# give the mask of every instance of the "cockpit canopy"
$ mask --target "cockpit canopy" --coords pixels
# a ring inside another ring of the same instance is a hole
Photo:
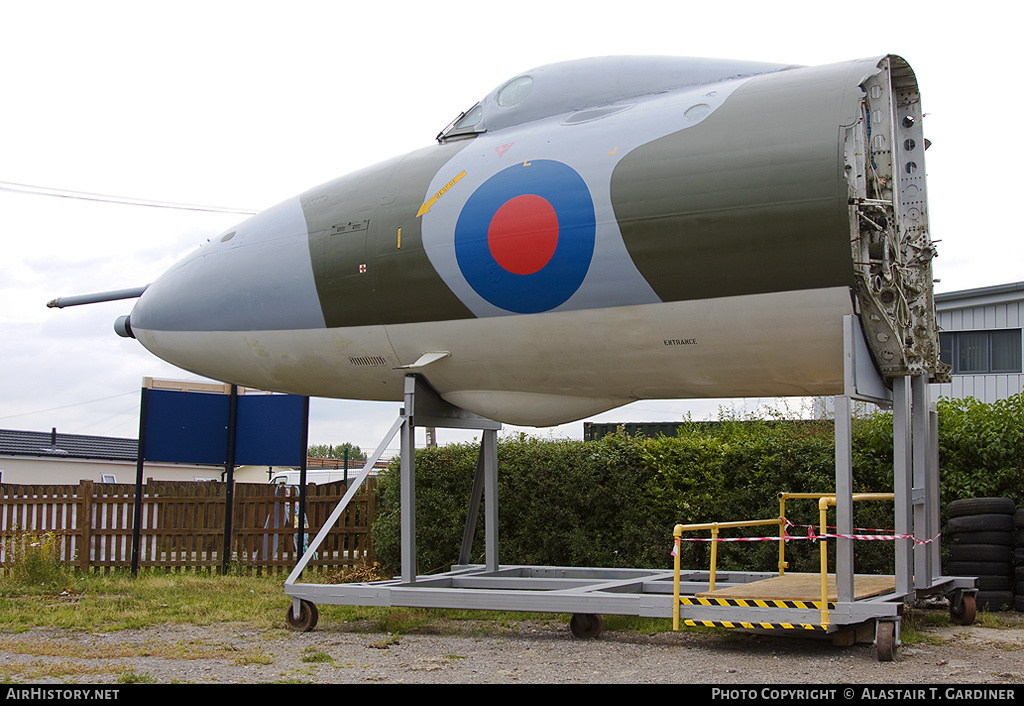
[[[746,61],[681,57],[641,56],[618,56],[575,60],[539,67],[521,74],[502,84],[474,106],[460,115],[437,136],[439,143],[520,125],[551,116],[601,106],[609,106],[642,97],[697,85],[793,68],[789,65]]]

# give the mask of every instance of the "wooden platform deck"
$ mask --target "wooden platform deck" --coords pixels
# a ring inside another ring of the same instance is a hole
[[[797,601],[821,601],[821,583],[820,574],[802,573],[791,573],[775,577],[696,594],[699,597],[738,599],[755,599]],[[859,600],[895,591],[896,582],[894,576],[856,575],[854,579],[854,599]],[[828,594],[828,601],[836,601],[838,597],[835,575],[830,573],[827,578]]]

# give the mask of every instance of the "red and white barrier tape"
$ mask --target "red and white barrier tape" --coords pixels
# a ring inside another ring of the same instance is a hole
[[[842,538],[863,541],[891,541],[899,539],[910,539],[916,545],[928,544],[939,539],[941,534],[926,540],[920,540],[911,535],[905,534],[901,535],[891,534],[841,534],[835,533],[817,534],[813,525],[805,525],[808,529],[808,536],[799,536],[789,535],[788,527],[799,527],[782,518],[784,522],[783,536],[760,537],[700,538],[675,538],[672,556],[679,556],[680,542],[750,542],[773,541],[806,540],[816,542],[820,539],[837,539]]]

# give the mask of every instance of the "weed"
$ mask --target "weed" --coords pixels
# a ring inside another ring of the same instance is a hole
[[[321,576],[322,583],[333,584],[378,581],[390,579],[391,577],[383,573],[381,566],[377,561],[371,565],[361,564],[354,567],[339,569],[330,569],[323,572]]]
[[[115,683],[124,684],[156,683],[156,679],[148,673],[137,673],[133,671],[128,671],[119,676]]]
[[[313,648],[309,648],[302,654],[301,661],[305,663],[333,663],[333,658],[325,652]]]
[[[10,580],[19,584],[24,588],[34,587],[44,590],[62,589],[74,584],[71,571],[63,563],[64,538],[51,531],[47,532],[33,532],[12,530],[0,538],[0,552]]]
[[[376,649],[389,649],[391,646],[400,644],[400,639],[398,635],[390,634],[380,640],[370,643],[369,647]]]
[[[263,653],[244,653],[231,660],[231,664],[236,666],[255,665],[268,665],[274,662],[273,656]]]

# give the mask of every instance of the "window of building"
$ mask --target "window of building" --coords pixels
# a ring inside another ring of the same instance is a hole
[[[1003,330],[940,332],[940,359],[953,366],[953,374],[1022,373],[1022,329],[1005,329]]]

